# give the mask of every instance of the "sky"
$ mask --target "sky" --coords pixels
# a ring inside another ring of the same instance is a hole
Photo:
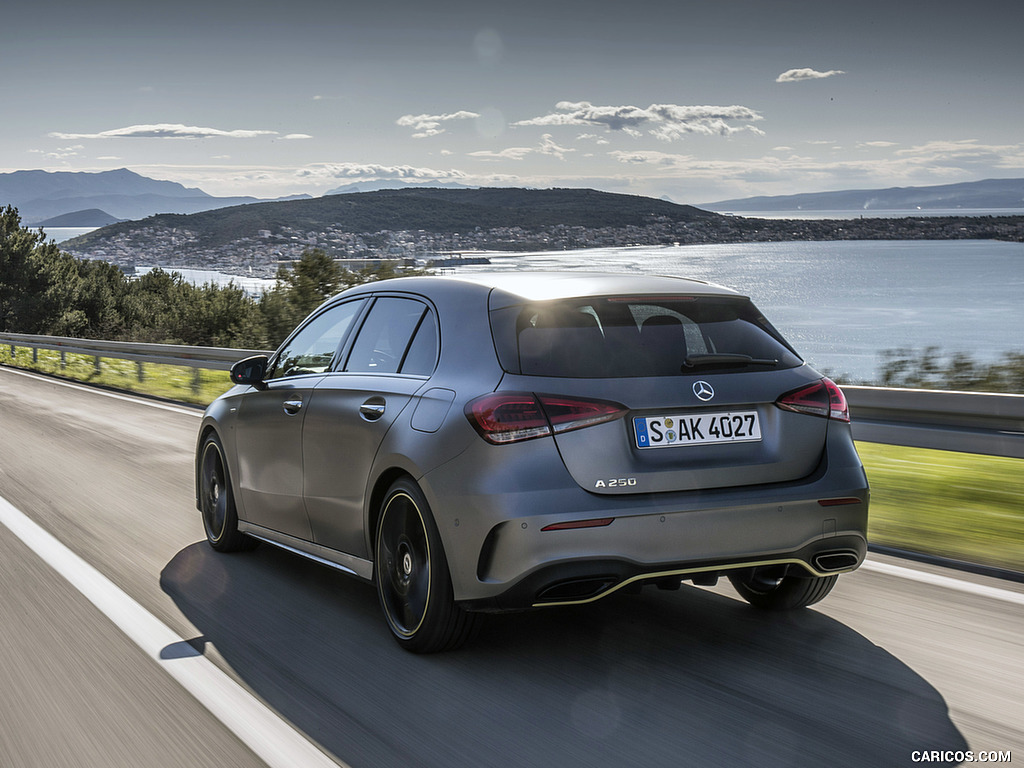
[[[404,182],[450,181],[477,186],[585,187],[696,204],[732,198],[1024,177],[1024,4],[1020,0],[836,2],[797,0],[634,0],[451,2],[281,0],[70,3],[41,0],[7,6],[0,22],[0,170],[96,171],[125,167],[148,177],[170,180],[219,196],[319,195],[340,186],[372,180]]]

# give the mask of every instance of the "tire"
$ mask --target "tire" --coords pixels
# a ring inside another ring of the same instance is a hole
[[[252,550],[259,542],[238,531],[238,519],[230,479],[222,445],[214,432],[203,441],[198,467],[199,483],[199,504],[208,543],[218,552],[230,552]]]
[[[475,633],[480,616],[462,610],[454,601],[450,574],[438,532],[426,500],[418,486],[409,480],[401,478],[388,490],[381,507],[374,548],[375,559],[374,578],[381,607],[393,636],[402,648],[415,653],[431,653],[459,648]]]
[[[822,600],[832,589],[838,579],[838,574],[821,577],[798,575],[790,575],[788,565],[746,569],[728,574],[728,578],[736,590],[747,602],[756,607],[769,610],[790,610],[806,607]]]

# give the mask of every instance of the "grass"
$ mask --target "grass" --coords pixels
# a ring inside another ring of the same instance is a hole
[[[231,386],[227,372],[181,366],[137,362],[102,357],[98,365],[94,356],[66,353],[62,363],[61,352],[49,350],[39,350],[34,361],[32,349],[16,348],[13,355],[9,345],[1,345],[0,350],[0,364],[51,374],[74,380],[193,404],[206,405]]]
[[[869,521],[869,541],[885,545],[1024,572],[1024,459],[1001,457],[870,443],[857,443],[858,451],[865,466],[871,490]]]
[[[1024,459],[998,457],[861,442],[857,446],[871,486],[869,539],[874,543],[1024,572]],[[191,403],[204,405],[231,387],[227,372],[103,358],[98,371],[94,356],[66,354],[63,366],[59,352],[40,350],[34,363],[31,349],[18,348],[12,357],[9,345],[0,346],[0,363],[57,375],[76,380]]]

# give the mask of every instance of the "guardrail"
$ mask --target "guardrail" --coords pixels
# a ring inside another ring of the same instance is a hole
[[[254,354],[265,354],[264,350],[247,350],[243,349],[93,340],[42,335],[0,333],[0,344],[10,345],[12,353],[16,347],[55,350],[64,353],[84,354],[99,358],[110,358],[218,370],[228,370],[234,362]]]
[[[854,435],[857,439],[872,442],[1020,458],[1024,458],[1024,395],[885,388],[853,386],[842,386],[849,402]]]
[[[234,362],[252,355],[266,353],[262,350],[247,350],[243,349],[110,341],[26,334],[0,333],[0,344],[9,345],[13,356],[17,347],[31,348],[33,352],[33,363],[38,362],[38,349],[59,351],[61,369],[65,367],[67,353],[93,356],[96,370],[99,374],[102,358],[108,358],[135,361],[138,380],[142,382],[145,376],[142,363],[153,363],[189,367],[194,370],[192,386],[194,392],[198,392],[200,384],[200,370],[228,370]]]
[[[850,405],[854,437],[863,441],[1011,457],[1024,458],[1024,395],[896,389],[854,386],[843,386]],[[98,368],[100,358],[111,358],[190,367],[198,369],[228,370],[235,361],[267,351],[260,350],[120,342],[37,335],[0,333],[0,344],[33,349],[34,361],[38,349],[58,350],[63,354],[74,353],[94,356]]]

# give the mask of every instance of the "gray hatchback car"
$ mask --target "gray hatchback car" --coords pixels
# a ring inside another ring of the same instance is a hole
[[[852,439],[846,401],[838,386],[809,367],[746,297],[723,287],[679,278],[605,274],[517,272],[402,278],[361,285],[327,300],[269,357],[248,358],[231,369],[235,386],[208,407],[200,429],[196,458],[197,501],[210,544],[218,551],[241,550],[265,541],[375,583],[387,626],[404,649],[425,653],[457,647],[471,635],[482,613],[591,602],[631,584],[676,589],[685,579],[705,586],[725,575],[747,602],[768,609],[796,609],[822,600],[842,573],[858,568],[865,555],[869,488]]]

